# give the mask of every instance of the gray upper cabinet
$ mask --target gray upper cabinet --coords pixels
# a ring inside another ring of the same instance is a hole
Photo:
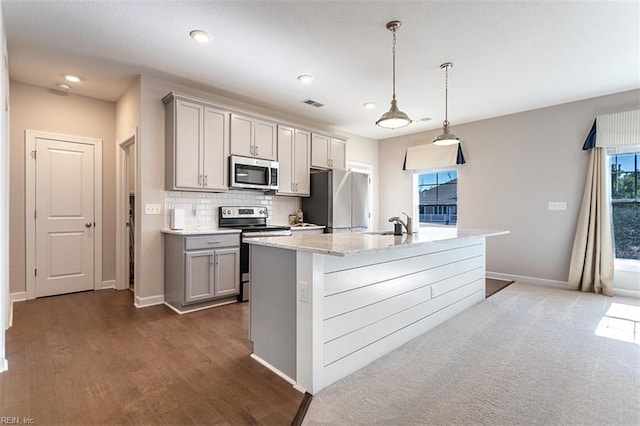
[[[311,136],[310,132],[294,128],[289,126],[278,125],[278,151],[279,173],[279,188],[276,194],[281,195],[310,196],[310,146]]]
[[[258,158],[276,161],[277,157],[277,123],[239,114],[232,113],[230,120],[230,150],[232,155]]]
[[[167,190],[190,190],[218,192],[227,190],[228,171],[229,137],[228,112],[183,96],[172,93],[163,99],[165,106],[166,145],[165,154],[165,185]]]
[[[346,142],[343,140],[316,133],[312,133],[311,150],[311,167],[323,169],[345,169],[346,167],[345,155],[346,151]]]

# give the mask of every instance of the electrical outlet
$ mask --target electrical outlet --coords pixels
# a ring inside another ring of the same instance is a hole
[[[299,284],[299,301],[304,302],[308,302],[309,298],[308,291],[308,283],[306,282],[300,281]]]
[[[160,215],[161,213],[161,205],[159,204],[145,204],[145,214],[150,215]]]
[[[567,202],[548,202],[548,210],[554,210],[563,211],[567,210]]]

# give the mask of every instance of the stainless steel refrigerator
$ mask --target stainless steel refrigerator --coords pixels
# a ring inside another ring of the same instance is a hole
[[[326,232],[355,232],[368,230],[369,224],[369,205],[368,201],[369,183],[369,176],[366,174],[336,169],[324,172],[311,173],[310,192],[311,196],[307,198],[302,198],[302,207],[305,222],[326,226]]]

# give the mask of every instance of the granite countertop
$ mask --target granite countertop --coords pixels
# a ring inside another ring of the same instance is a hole
[[[324,226],[312,224],[304,223],[305,224],[301,224],[291,225],[291,231],[308,230],[312,230],[323,229],[326,227]]]
[[[398,248],[424,245],[435,242],[466,238],[483,237],[506,235],[510,231],[494,230],[484,230],[445,228],[423,228],[418,233],[395,236],[387,231],[378,231],[379,233],[348,233],[308,234],[302,233],[288,237],[257,237],[244,241],[251,244],[339,256],[344,256],[370,252],[383,251]]]
[[[242,231],[238,228],[225,228],[214,227],[210,228],[190,229],[176,230],[168,229],[164,229],[160,232],[167,234],[182,235],[186,236],[193,235],[225,234],[230,233],[239,233]],[[325,226],[310,224],[299,225],[291,226],[292,231],[303,230],[309,230],[324,229]],[[278,225],[277,223],[272,225]]]
[[[160,232],[167,234],[170,234],[188,236],[202,235],[221,234],[227,234],[240,233],[241,231],[240,229],[230,228],[219,228],[214,228],[188,229],[180,230],[164,229]]]

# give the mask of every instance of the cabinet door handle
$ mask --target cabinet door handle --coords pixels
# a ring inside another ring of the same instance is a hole
[[[255,155],[258,156],[259,154],[259,147],[257,146],[255,146]]]
[[[219,261],[219,255],[215,255],[215,264],[218,265]]]
[[[202,175],[199,175],[198,178],[198,185],[202,185]]]
[[[255,155],[254,150],[255,149],[254,146],[250,146],[250,153],[252,156]]]
[[[204,175],[204,186],[208,186],[208,175]]]

